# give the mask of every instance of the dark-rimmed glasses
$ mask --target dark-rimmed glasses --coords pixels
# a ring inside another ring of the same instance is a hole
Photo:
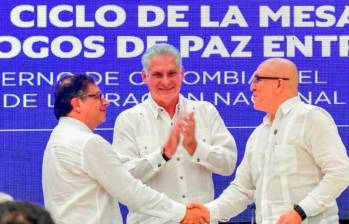
[[[100,92],[93,94],[89,94],[83,95],[83,97],[87,97],[97,99],[95,100],[100,100],[100,101],[104,99],[103,94]]]
[[[253,77],[252,82],[253,84],[257,84],[259,81],[264,79],[267,80],[289,80],[289,78],[281,77],[266,76],[262,76],[255,74]]]

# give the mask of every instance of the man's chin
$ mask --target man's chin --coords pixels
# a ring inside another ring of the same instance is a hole
[[[98,125],[99,126],[105,122],[106,121],[106,117],[104,115],[103,119],[102,117]]]
[[[254,104],[254,108],[256,111],[260,111],[263,112],[268,113],[267,110],[259,106]]]
[[[161,95],[164,97],[168,97],[175,94],[176,93],[172,90],[168,91],[161,91]]]
[[[255,110],[262,111],[264,111],[262,109],[258,104],[254,103],[254,105],[253,105]]]
[[[163,104],[168,105],[173,103],[173,102],[177,103],[179,96],[177,96],[173,94],[169,94],[167,95],[163,94],[162,96],[157,99],[154,99],[156,103],[157,102],[159,105],[160,103]]]

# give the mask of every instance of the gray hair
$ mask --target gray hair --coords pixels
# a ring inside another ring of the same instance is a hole
[[[174,57],[178,66],[181,71],[182,67],[182,60],[180,56],[180,54],[177,48],[176,48],[172,45],[165,43],[158,43],[160,44],[156,44],[146,50],[147,51],[143,54],[141,62],[143,67],[143,71],[147,71],[150,65],[150,61],[153,57],[161,55],[169,55]]]

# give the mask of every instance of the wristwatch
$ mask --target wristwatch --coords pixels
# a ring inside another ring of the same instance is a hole
[[[304,218],[305,220],[307,216],[303,209],[297,204],[295,206],[294,204],[294,209],[300,216],[303,222]]]
[[[166,162],[170,160],[170,158],[166,156],[165,152],[164,154],[165,148],[163,148],[162,155],[163,158]]]

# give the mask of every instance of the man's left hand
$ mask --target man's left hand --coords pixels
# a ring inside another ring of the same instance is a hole
[[[181,128],[181,132],[183,136],[183,145],[184,147],[190,155],[193,155],[195,151],[197,146],[197,142],[195,136],[195,124],[194,113],[192,112],[184,116],[182,116],[178,122],[179,122]]]
[[[292,209],[282,215],[277,222],[277,224],[301,224],[302,220],[300,215],[293,209]]]
[[[181,224],[206,224],[210,223],[210,217],[209,210],[202,204],[196,202],[192,202],[187,204],[187,209],[186,214],[182,221],[181,220]]]

